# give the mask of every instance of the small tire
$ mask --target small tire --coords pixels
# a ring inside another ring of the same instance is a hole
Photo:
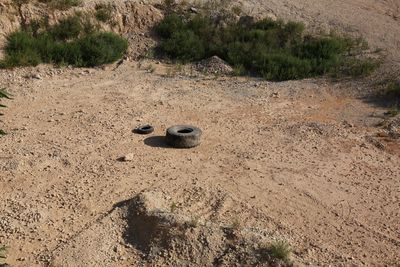
[[[187,125],[177,125],[171,127],[167,129],[166,134],[166,143],[172,147],[177,148],[192,148],[198,146],[200,143],[202,132],[199,128],[193,126]]]
[[[141,134],[149,134],[153,132],[154,131],[154,127],[150,125],[144,125],[139,127],[135,129],[134,128],[134,133]]]

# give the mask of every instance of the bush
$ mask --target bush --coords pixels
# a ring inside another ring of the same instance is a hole
[[[30,35],[26,32],[20,31],[22,32],[15,32],[11,34],[7,37],[7,43],[5,49],[6,54],[4,62],[4,66],[35,66],[41,62],[41,58],[39,53],[35,47],[37,41]]]
[[[341,37],[333,35],[323,36],[313,36],[305,34],[305,27],[302,23],[277,21],[266,19],[257,22],[241,20],[237,23],[229,22],[222,26],[205,15],[185,16],[180,16],[176,14],[170,14],[156,26],[155,31],[161,37],[161,41],[157,48],[158,54],[185,62],[201,60],[215,55],[223,59],[232,65],[242,73],[249,73],[263,77],[269,80],[275,80],[279,81],[293,79],[299,79],[324,75],[328,74],[336,76],[361,76],[370,74],[379,65],[378,61],[363,59],[356,59],[350,52],[366,50],[365,43],[361,40]]]
[[[6,55],[4,60],[0,63],[0,67],[33,66],[43,63],[52,63],[61,65],[66,64],[81,67],[90,67],[113,62],[122,57],[127,48],[127,41],[121,37],[113,33],[101,32],[96,32],[93,27],[82,22],[81,17],[75,16],[61,20],[57,25],[51,26],[43,26],[37,27],[37,25],[47,25],[34,22],[34,26],[30,25],[27,30],[21,30],[13,33],[8,36],[5,48]]]
[[[77,43],[80,48],[80,50],[82,57],[82,66],[90,67],[104,64],[113,62],[117,60],[122,57],[125,52],[127,48],[127,41],[123,39],[117,35],[113,33],[96,33],[87,36],[77,41]]]

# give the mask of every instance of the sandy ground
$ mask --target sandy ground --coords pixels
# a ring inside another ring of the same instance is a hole
[[[125,61],[119,68],[91,69],[59,69],[48,66],[11,70],[0,70],[0,87],[6,87],[14,94],[14,100],[6,103],[4,127],[10,134],[0,139],[0,243],[9,246],[7,262],[15,266],[144,266],[140,253],[123,238],[127,222],[120,202],[130,199],[143,190],[160,190],[167,194],[183,214],[226,225],[238,220],[242,227],[254,227],[268,231],[271,235],[288,239],[294,249],[294,257],[300,263],[313,266],[397,266],[400,261],[400,196],[399,139],[388,138],[383,129],[377,126],[387,109],[366,98],[364,93],[369,87],[362,82],[330,82],[322,79],[275,83],[249,78],[213,77],[189,72],[180,76],[175,67],[148,61],[143,62]],[[400,32],[399,3],[395,1],[302,1],[254,0],[245,2],[244,8],[257,13],[270,13],[283,18],[304,21],[312,27],[327,28],[364,35],[374,48],[382,47],[388,51],[387,64],[399,65]],[[168,125],[194,124],[204,131],[202,144],[195,149],[177,150],[166,147],[162,138]],[[132,128],[149,122],[157,128],[150,137],[133,134]],[[130,153],[134,154],[133,161],[121,162],[116,159]],[[154,66],[156,72],[149,72],[150,66]]]
[[[165,67],[154,63],[155,73],[145,71],[147,63],[127,62],[115,70],[85,70],[53,69],[48,67],[2,72],[3,81],[15,95],[15,100],[10,102],[4,122],[10,134],[1,139],[0,177],[0,242],[10,246],[9,261],[17,266],[36,266],[48,262],[91,227],[102,225],[102,219],[117,203],[129,199],[143,189],[159,189],[172,197],[186,212],[206,219],[227,222],[238,219],[242,225],[258,227],[289,239],[297,256],[312,265],[396,265],[399,261],[400,191],[399,142],[384,143],[386,149],[379,149],[370,137],[381,131],[374,126],[383,110],[347,93],[348,87],[319,80],[277,83],[248,79],[176,76],[164,77]],[[167,126],[183,123],[197,125],[204,130],[203,142],[197,149],[177,150],[165,147],[161,139]],[[132,134],[132,128],[142,123],[152,123],[156,128],[155,133],[148,137]],[[133,252],[110,266],[128,266],[136,259]],[[130,162],[118,162],[118,157],[134,152],[135,158]],[[87,241],[84,237],[76,246],[84,249]],[[43,79],[23,78],[39,73]]]

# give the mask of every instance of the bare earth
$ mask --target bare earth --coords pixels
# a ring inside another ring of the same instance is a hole
[[[158,190],[169,196],[180,213],[223,224],[239,221],[242,227],[264,229],[272,235],[288,239],[294,250],[293,258],[300,264],[315,266],[399,266],[400,258],[400,139],[388,138],[385,130],[377,126],[385,110],[360,95],[365,86],[363,82],[335,83],[321,79],[273,83],[251,78],[213,77],[190,72],[168,76],[175,67],[152,61],[125,61],[120,67],[110,66],[104,69],[59,69],[48,66],[0,71],[0,87],[8,87],[15,99],[6,103],[3,128],[10,133],[0,140],[0,243],[9,246],[7,262],[15,266],[145,266],[141,253],[124,239],[123,233],[126,226],[125,210],[118,204],[145,190]],[[263,12],[274,11],[275,15],[306,20],[315,25],[323,19],[328,27],[339,25],[357,28],[374,45],[389,50],[389,60],[398,64],[400,40],[399,4],[395,1],[291,1],[274,1],[267,7],[254,1],[247,2]],[[201,146],[188,150],[178,150],[165,147],[162,137],[167,127],[177,124],[194,124],[204,131]],[[148,122],[156,127],[155,133],[149,136],[135,135],[131,129]],[[133,161],[121,162],[116,159],[132,153]],[[146,71],[150,65],[156,68],[154,72]]]

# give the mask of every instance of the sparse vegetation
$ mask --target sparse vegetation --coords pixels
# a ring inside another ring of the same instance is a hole
[[[230,227],[232,228],[230,229],[237,230],[240,228],[241,224],[238,218],[234,218]]]
[[[177,206],[176,202],[173,202],[170,207],[170,211],[171,213],[175,212],[176,208],[177,210]]]
[[[400,114],[400,82],[395,75],[388,75],[387,77],[383,77],[383,79],[375,84],[380,90],[379,96],[385,105],[388,110],[385,114],[388,117],[394,117]]]
[[[175,0],[164,0],[164,6],[168,9],[170,9],[176,4]]]
[[[23,11],[22,10],[22,6],[25,4],[27,4],[31,1],[29,0],[12,0],[13,4],[17,7],[19,18],[20,16],[21,24],[22,28],[25,28],[27,23],[27,20]]]
[[[386,112],[386,115],[390,117],[394,117],[400,114],[400,110],[398,106],[396,105],[392,107]]]
[[[146,66],[145,69],[146,71],[150,73],[154,73],[156,69],[153,64],[150,64]]]
[[[4,246],[0,246],[0,258],[5,258],[6,247]]]
[[[391,81],[387,86],[386,92],[387,96],[391,97],[394,99],[394,103],[392,107],[387,113],[389,116],[394,117],[400,114],[400,82],[396,81]]]
[[[58,10],[67,10],[73,7],[79,6],[82,2],[82,0],[38,0],[39,2],[47,4],[50,8]]]
[[[231,9],[232,13],[238,16],[239,16],[243,13],[242,8],[241,6],[237,5],[233,6]]]
[[[291,253],[291,248],[288,242],[284,240],[277,240],[273,242],[272,242],[270,246],[269,247],[269,253],[272,257],[283,260],[284,261],[288,261]]]
[[[391,97],[399,98],[400,100],[400,81],[390,80],[392,81],[389,81],[386,87],[386,92],[388,96],[393,96]]]
[[[363,40],[337,36],[332,34],[327,35],[313,36],[305,33],[304,24],[293,22],[274,21],[270,19],[266,19],[256,22],[241,23],[237,22],[228,22],[223,25],[205,15],[183,16],[176,14],[170,14],[156,27],[156,31],[162,40],[157,49],[159,54],[183,62],[191,62],[201,60],[215,55],[223,59],[232,65],[238,74],[247,74],[261,76],[268,80],[274,80],[278,81],[294,79],[299,79],[324,75],[332,75],[336,77],[344,77],[349,76],[356,77],[369,74],[378,66],[379,61],[371,59],[361,59],[355,56],[365,50],[367,45]]]
[[[44,21],[34,21],[25,28],[10,34],[7,38],[7,42],[5,48],[6,55],[4,60],[0,62],[0,67],[7,68],[19,66],[34,66],[43,63],[52,63],[62,65],[66,64],[81,67],[92,67],[113,62],[121,58],[127,49],[127,41],[121,37],[111,32],[100,32],[96,30],[94,26],[76,15],[62,20],[56,25],[50,26]]]
[[[199,218],[195,216],[191,218],[190,221],[187,222],[187,226],[190,228],[194,228],[198,227],[199,223]]]
[[[111,21],[112,17],[113,7],[111,4],[106,4],[102,3],[100,4],[96,4],[95,9],[95,16],[97,20],[105,23]]]
[[[11,99],[11,98],[10,94],[7,93],[4,88],[0,88],[0,99]],[[4,130],[0,129],[0,136],[4,135],[7,133]],[[5,108],[6,106],[0,102],[0,108]],[[0,257],[2,256],[1,252],[5,252],[0,249]],[[0,116],[4,116],[3,115],[0,111]]]

